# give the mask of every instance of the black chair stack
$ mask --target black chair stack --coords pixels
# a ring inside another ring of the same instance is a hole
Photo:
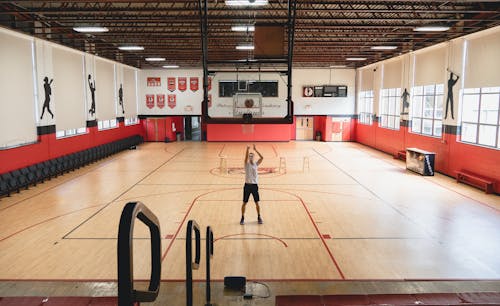
[[[112,155],[126,149],[132,149],[145,140],[139,135],[133,136],[80,151],[62,156],[8,172],[0,175],[0,196],[10,196],[11,193],[18,192],[23,188],[28,189],[31,185],[36,186],[36,184],[74,170],[94,162]]]

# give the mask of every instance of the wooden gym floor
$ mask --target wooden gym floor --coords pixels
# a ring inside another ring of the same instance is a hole
[[[254,280],[283,281],[396,280],[500,280],[500,198],[496,195],[487,195],[476,189],[460,184],[445,176],[423,177],[405,170],[404,163],[387,155],[355,143],[292,142],[286,143],[256,143],[264,157],[260,177],[261,208],[264,225],[257,225],[253,200],[248,203],[245,226],[239,225],[243,180],[242,166],[246,143],[181,143],[148,143],[60,177],[0,201],[0,281],[33,280],[116,281],[116,239],[121,208],[129,201],[141,201],[157,215],[161,224],[163,261],[162,280],[176,281],[185,279],[185,225],[190,218],[196,220],[203,230],[208,225],[212,226],[215,236],[215,254],[212,260],[212,278],[218,281],[229,275],[242,275]],[[149,272],[149,244],[147,228],[137,223],[134,243],[135,279],[147,279]],[[203,268],[193,273],[194,280],[204,280],[205,274]],[[221,157],[226,159],[227,172],[220,169]]]

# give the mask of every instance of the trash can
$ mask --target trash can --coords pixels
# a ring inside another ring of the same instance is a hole
[[[181,133],[180,132],[176,132],[176,139],[177,141],[181,141]]]
[[[316,139],[315,137],[316,141],[321,141],[321,131],[316,131]]]

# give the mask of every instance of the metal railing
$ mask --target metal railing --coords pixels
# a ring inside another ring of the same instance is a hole
[[[199,268],[201,253],[201,237],[199,225],[193,220],[189,220],[187,224],[186,243],[186,306],[193,306],[193,286],[192,273],[193,269],[196,270]],[[195,246],[196,244],[195,253],[195,258],[194,263],[192,257],[192,235],[194,229],[195,235]]]
[[[206,302],[205,306],[212,306],[211,299],[211,288],[210,281],[211,283],[210,262],[212,257],[214,253],[214,249],[213,247],[214,243],[213,232],[210,226],[207,226],[206,237]]]
[[[161,243],[159,222],[157,218],[145,205],[140,202],[128,202],[122,212],[119,225],[117,254],[118,258],[118,306],[132,306],[136,302],[153,302],[157,297],[159,292],[161,269]],[[135,219],[137,218],[149,227],[151,238],[151,270],[149,286],[147,291],[139,291],[134,289],[133,280],[133,234]]]

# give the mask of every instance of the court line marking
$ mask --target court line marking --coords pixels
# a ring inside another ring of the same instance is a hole
[[[184,151],[184,148],[169,158],[159,166],[151,171],[151,172],[145,175],[142,179],[135,183],[120,194],[117,196],[112,200],[106,204],[96,212],[89,217],[74,228],[63,236],[62,239],[64,239],[76,230],[102,211],[107,207],[118,200],[120,197],[124,195],[135,187],[139,183],[144,180],[148,177],[150,176],[164,165],[173,159],[179,154]]]
[[[439,239],[432,233],[428,232],[427,228],[423,227],[422,225],[412,218],[408,216],[399,209],[392,204],[387,201],[380,196],[362,183],[352,175],[348,173],[348,172],[341,168],[328,158],[319,152],[314,149],[315,152],[321,157],[331,164],[345,175],[349,177],[357,183],[363,188],[370,193],[377,199],[381,201],[384,204],[392,209],[397,213],[406,219],[424,233],[428,235],[430,238],[439,242]]]
[[[392,159],[388,160],[375,155],[370,154],[368,150],[372,149],[382,154],[391,156],[391,154],[373,147],[360,143],[356,143],[363,146],[365,150],[358,148],[353,148],[366,154],[370,157],[383,162],[406,172],[406,168],[400,165],[404,161]],[[500,208],[493,206],[489,205],[489,204],[473,198],[469,196],[451,188],[437,182],[426,177],[423,177],[423,179],[439,186],[450,191],[460,195],[480,204],[492,209],[500,213]],[[456,179],[452,176],[448,175],[444,173],[438,172],[441,175],[451,178]]]
[[[88,209],[97,207],[106,204],[98,204],[100,205],[91,206],[80,209],[64,214],[53,217],[39,222],[31,225],[20,230],[7,236],[0,239],[0,242],[2,242],[29,229],[33,228],[44,223],[49,222],[58,218],[66,216],[75,213]]]
[[[271,190],[277,192],[281,192],[289,194],[297,198],[301,202],[303,207],[308,215],[311,222],[328,253],[338,272],[342,279],[346,279],[339,265],[336,260],[322,235],[319,230],[314,220],[313,219],[311,214],[302,198],[299,196],[290,192],[281,190],[264,188],[260,188],[264,190]],[[162,256],[161,261],[163,262],[168,253],[176,239],[181,229],[194,205],[198,200],[200,198],[208,194],[228,190],[238,190],[241,188],[227,188],[229,189],[215,190],[202,194],[198,195],[192,202],[189,207],[175,234],[167,248]]]
[[[496,213],[500,213],[500,208],[495,207],[488,204],[479,200],[473,198],[467,195],[453,189],[444,185],[424,177],[425,180],[428,181],[445,189],[460,195],[477,203],[481,205],[491,209],[495,211]],[[442,175],[447,176],[446,174],[443,174],[439,173]],[[494,193],[491,195],[495,195]],[[464,185],[467,186],[469,185]]]
[[[303,199],[299,196],[291,192],[280,190],[272,189],[268,189],[271,190],[287,193],[294,196],[298,198],[306,212],[317,233],[327,251],[337,270],[342,279],[346,279],[345,276],[336,260],[333,254],[322,235],[317,225],[312,216],[312,215]]]
[[[478,279],[470,278],[450,278],[448,279],[444,278],[414,279],[410,278],[392,279],[359,278],[353,279],[327,279],[329,278],[322,279],[318,278],[314,279],[305,278],[297,279],[285,279],[281,278],[271,279],[265,279],[247,278],[247,281],[279,282],[341,282],[345,283],[360,282],[395,282],[399,283],[418,282],[494,282],[492,283],[500,282],[500,278],[494,278],[488,279],[482,278]],[[99,283],[107,282],[112,283],[116,283],[117,279],[6,279],[0,278],[0,282],[59,282],[63,283],[67,282],[84,283],[86,282]],[[167,283],[174,282],[185,283],[185,279],[162,279],[159,281]],[[197,283],[206,282],[206,279],[193,279],[193,282]],[[134,282],[149,282],[149,279],[134,279]],[[223,282],[225,279],[211,279],[211,282]]]
[[[236,234],[233,234],[220,237],[214,240],[214,243],[220,240],[224,240],[226,238],[237,236],[251,235],[264,236],[268,238],[266,239],[271,239],[276,240],[280,242],[287,248],[289,246],[283,240],[277,237],[265,234],[255,233],[240,233]]]
[[[239,188],[229,188],[227,189],[217,190],[213,190],[199,195],[194,198],[188,208],[173,237],[172,240],[167,247],[161,258],[161,263],[164,260],[172,246],[175,241],[187,218],[194,205],[199,198],[208,194],[215,192],[228,190],[232,190],[241,189]]]

